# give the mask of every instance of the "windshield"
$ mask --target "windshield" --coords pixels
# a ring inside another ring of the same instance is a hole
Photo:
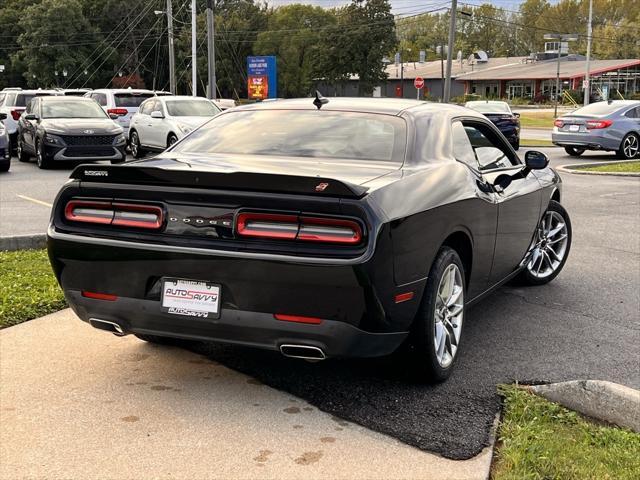
[[[173,151],[189,153],[221,153],[345,159],[393,162],[403,163],[406,144],[406,125],[403,119],[392,115],[340,112],[280,110],[258,110],[254,111],[237,111],[218,116],[193,133],[175,147]]]
[[[118,93],[114,95],[115,101],[115,106],[120,107],[138,107],[146,99],[154,96],[154,93]]]
[[[71,102],[56,101],[54,102],[43,102],[42,107],[42,118],[105,118],[106,116],[101,107],[96,103],[91,101]]]
[[[626,106],[621,104],[604,102],[597,102],[578,109],[566,116],[578,115],[599,116],[605,116],[610,114]]]
[[[466,106],[481,113],[505,113],[510,114],[511,112],[508,105],[503,102],[493,102],[489,103],[485,102],[467,102]]]
[[[166,105],[167,111],[170,116],[214,116],[221,111],[211,102],[207,100],[172,100],[170,101],[166,101]]]

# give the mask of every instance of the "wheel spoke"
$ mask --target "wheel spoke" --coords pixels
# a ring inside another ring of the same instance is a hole
[[[461,295],[463,290],[462,287],[458,286],[454,286],[453,292],[451,296],[449,298],[447,303],[447,307],[451,307],[453,305],[457,302]]]
[[[435,340],[436,354],[439,360],[442,361],[442,356],[444,351],[445,345],[445,338],[446,336],[445,329],[442,322],[437,322],[435,328]]]
[[[552,230],[550,230],[547,236],[549,237],[547,238],[552,238],[560,232],[565,228],[565,224],[564,223],[560,223]]]
[[[563,234],[563,235],[553,240],[548,242],[548,245],[553,245],[567,238],[567,234]]]
[[[559,262],[562,260],[560,256],[551,248],[549,248],[545,251],[548,257],[550,253],[554,258],[555,260]]]
[[[458,316],[463,310],[463,305],[459,304],[453,304],[449,309],[450,316],[454,318]]]

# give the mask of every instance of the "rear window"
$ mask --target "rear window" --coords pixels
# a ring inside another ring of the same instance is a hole
[[[577,115],[600,116],[605,116],[610,114],[625,107],[625,105],[615,104],[617,103],[597,102],[578,109],[566,116]]]
[[[190,153],[220,153],[357,160],[362,160],[403,163],[406,144],[406,124],[402,118],[390,115],[346,112],[279,110],[258,110],[254,111],[237,111],[218,116],[180,142],[172,151]]]
[[[481,113],[511,113],[509,107],[506,103],[502,102],[493,102],[489,103],[485,102],[470,102],[466,104],[466,108],[470,108]]]
[[[45,96],[51,96],[51,94],[47,93],[39,93],[37,94],[17,94],[14,106],[21,107],[26,107],[31,100],[36,97]]]
[[[174,116],[214,116],[220,112],[220,109],[211,102],[207,100],[166,100],[166,107],[169,115]]]
[[[114,95],[115,99],[115,107],[138,107],[146,99],[155,96],[151,93],[119,93]]]

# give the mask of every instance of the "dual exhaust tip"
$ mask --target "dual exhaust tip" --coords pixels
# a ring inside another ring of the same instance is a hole
[[[280,347],[280,352],[286,357],[317,361],[326,359],[326,356],[324,352],[321,348],[315,346],[294,344],[282,344]],[[94,328],[110,332],[117,336],[123,336],[127,334],[125,330],[117,323],[112,321],[90,317],[89,322]]]

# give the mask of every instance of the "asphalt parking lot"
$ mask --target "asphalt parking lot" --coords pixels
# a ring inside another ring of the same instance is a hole
[[[574,238],[569,260],[560,276],[549,285],[535,288],[504,287],[468,312],[464,336],[464,351],[453,377],[443,385],[421,386],[402,373],[407,369],[394,360],[334,361],[312,364],[283,358],[274,353],[210,344],[190,345],[191,349],[214,361],[255,377],[265,384],[303,399],[321,410],[401,440],[411,445],[455,459],[471,458],[488,443],[490,429],[501,404],[495,386],[509,382],[543,382],[579,379],[602,379],[640,388],[640,318],[640,179],[564,174],[564,203],[572,218]],[[35,165],[15,162],[9,174],[0,176],[0,235],[43,233],[48,221],[50,203],[71,170],[39,171]],[[577,162],[560,149],[544,148],[555,166]],[[614,159],[611,155],[586,154],[580,161]]]

